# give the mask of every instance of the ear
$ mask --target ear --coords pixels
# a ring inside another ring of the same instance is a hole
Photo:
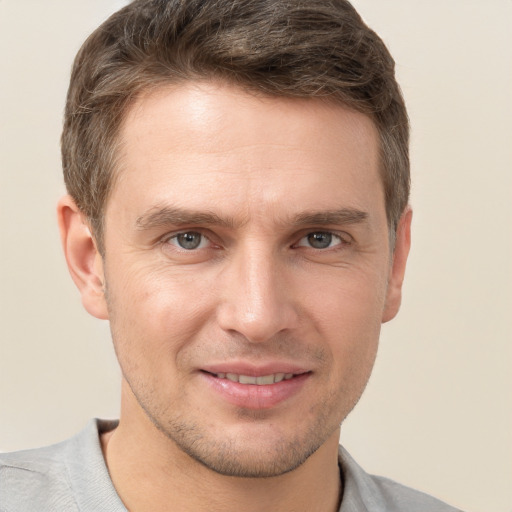
[[[96,243],[83,214],[78,208],[71,196],[67,195],[58,200],[57,213],[62,245],[70,274],[80,293],[83,305],[90,314],[100,319],[108,319],[108,313],[104,290],[104,283],[103,260],[97,249]]]
[[[406,265],[411,243],[411,232],[412,210],[408,206],[401,217],[397,228],[393,259],[390,271],[388,282],[386,300],[382,318],[383,323],[388,321],[394,318],[398,312],[401,304],[402,292],[402,286],[404,278]]]

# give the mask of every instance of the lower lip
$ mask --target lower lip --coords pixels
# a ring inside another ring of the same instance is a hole
[[[269,409],[292,397],[298,393],[307,381],[311,374],[307,373],[295,376],[293,378],[276,383],[267,385],[241,384],[237,382],[233,382],[226,378],[221,379],[209,373],[201,372],[201,376],[205,378],[210,387],[225,400],[233,405],[249,409]]]

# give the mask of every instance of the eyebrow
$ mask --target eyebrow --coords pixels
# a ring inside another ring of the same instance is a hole
[[[235,221],[232,217],[223,218],[213,212],[205,211],[198,211],[169,207],[152,207],[145,213],[137,218],[136,223],[137,230],[147,230],[169,225],[176,226],[194,225],[217,226],[233,229],[246,223],[246,221],[240,222]],[[368,219],[368,213],[357,209],[349,208],[341,208],[343,209],[332,210],[303,212],[296,215],[291,218],[291,224],[298,227],[308,225],[337,225],[356,224],[364,222]]]
[[[304,212],[295,216],[293,220],[293,224],[298,226],[311,224],[314,225],[335,225],[356,224],[364,222],[368,219],[368,213],[357,209],[349,208],[341,208],[343,209],[314,212]]]
[[[228,228],[232,228],[236,225],[232,218],[223,218],[212,212],[204,211],[193,211],[181,208],[165,207],[154,207],[144,214],[137,218],[136,223],[136,227],[141,230],[145,230],[170,225],[178,226],[191,225],[216,225]]]

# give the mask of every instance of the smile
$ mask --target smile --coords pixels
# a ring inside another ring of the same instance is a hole
[[[261,376],[253,376],[243,375],[232,373],[216,373],[215,376],[220,379],[228,379],[229,381],[236,382],[242,384],[258,385],[259,386],[269,385],[280,382],[284,380],[289,380],[293,378],[294,374],[292,373],[277,373]]]
[[[296,369],[294,373],[281,371],[258,371],[254,370],[244,371],[240,369],[240,373],[222,371],[218,368],[199,371],[205,382],[218,397],[234,406],[256,410],[273,408],[297,395],[312,375],[312,372]],[[289,371],[293,368],[285,368]]]

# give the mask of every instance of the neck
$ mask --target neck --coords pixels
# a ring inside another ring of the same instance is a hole
[[[221,475],[207,468],[184,453],[169,439],[159,431],[145,417],[146,426],[132,420],[128,421],[122,417],[118,429],[102,436],[102,444],[107,465],[114,485],[121,499],[130,512],[179,510],[184,512],[202,510],[226,512],[238,509],[250,512],[266,512],[270,510],[305,512],[334,512],[338,510],[341,493],[341,482],[337,459],[339,431],[334,432],[326,442],[298,468],[280,476],[265,478],[243,478]]]

